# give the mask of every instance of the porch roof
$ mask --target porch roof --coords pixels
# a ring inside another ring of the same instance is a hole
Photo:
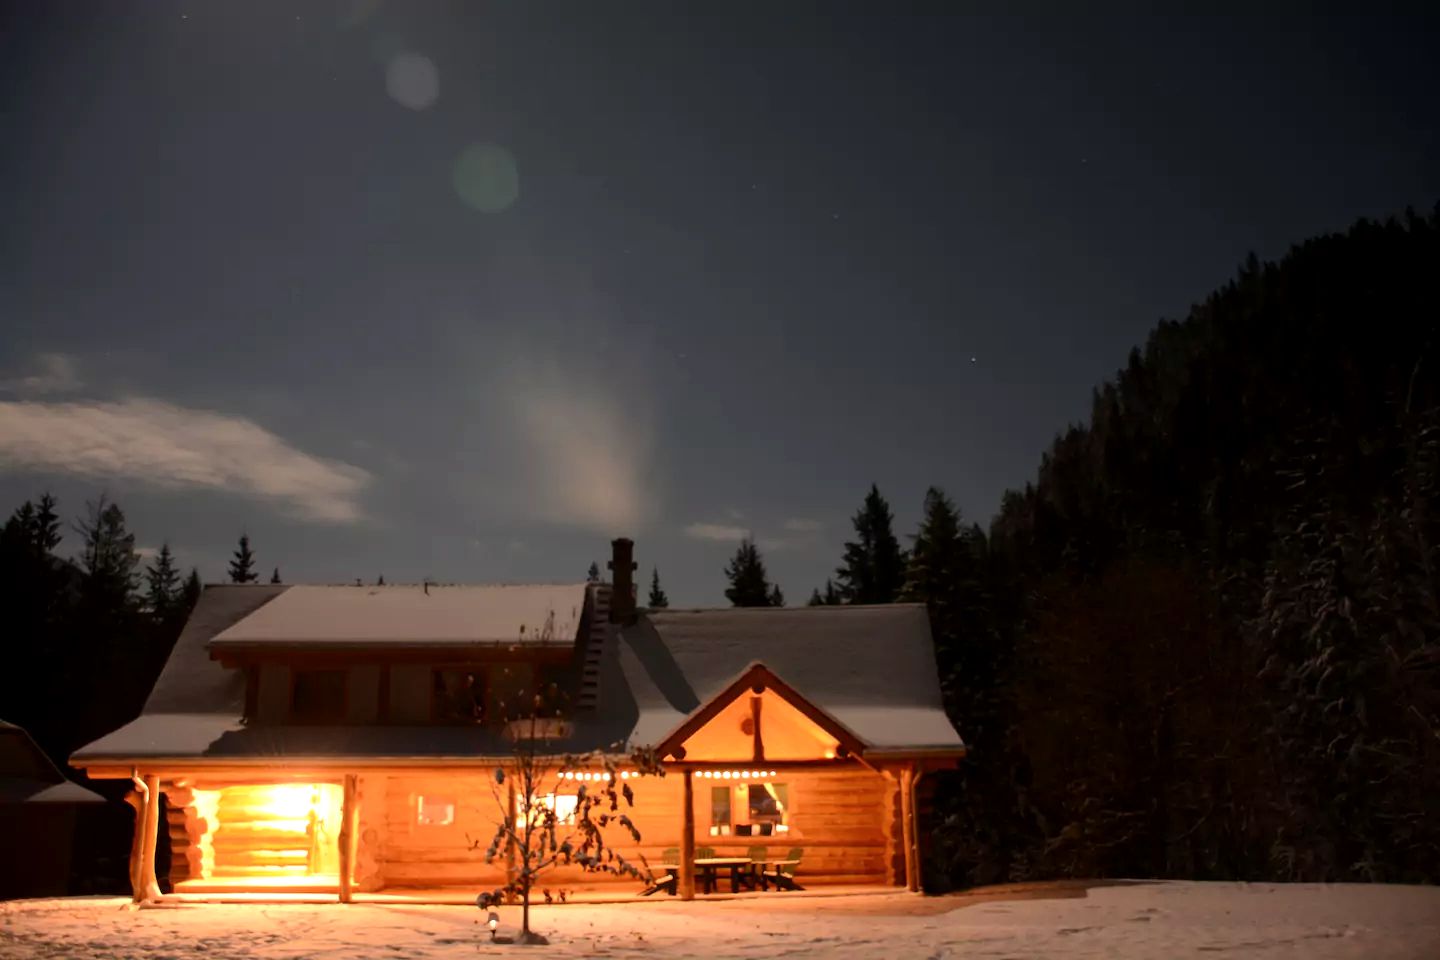
[[[603,680],[601,700],[611,709],[621,709],[628,698],[636,715],[629,739],[634,744],[659,743],[728,688],[742,672],[757,662],[858,737],[869,751],[925,750],[963,752],[964,744],[944,713],[926,609],[917,603],[892,605],[651,611],[621,630],[615,648],[619,673],[629,697],[605,697]]]

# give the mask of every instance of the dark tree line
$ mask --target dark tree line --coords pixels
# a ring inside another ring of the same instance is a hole
[[[4,669],[0,671],[0,718],[24,727],[62,770],[75,750],[137,717],[203,587],[197,569],[183,575],[167,542],[144,564],[121,507],[102,496],[67,526],[55,498],[48,494],[18,506],[0,528],[0,604],[4,610]],[[76,892],[123,888],[130,827],[129,808],[117,803],[80,823],[86,841],[76,844]],[[122,781],[96,781],[88,785],[117,801],[130,787]],[[247,539],[243,538],[236,557],[254,566]],[[249,571],[232,564],[232,580],[251,583],[235,574]]]
[[[46,751],[63,766],[69,752],[136,716],[201,588],[197,571],[183,579],[167,543],[144,569],[121,507],[101,497],[69,526],[78,546],[68,558],[59,552],[67,538],[55,499],[48,494],[15,510],[0,530],[0,588],[5,592],[7,667],[0,682],[0,697],[6,719],[26,727]]]
[[[1249,259],[1236,277],[1177,322],[1162,322],[1116,377],[1095,392],[1090,421],[1058,436],[1031,485],[1007,495],[988,535],[962,517],[940,490],[930,490],[898,584],[889,509],[873,487],[858,514],[842,567],[810,603],[921,601],[929,605],[946,705],[972,752],[957,773],[939,775],[929,882],[939,886],[1070,876],[1134,876],[1300,880],[1440,881],[1440,360],[1435,337],[1440,311],[1440,215],[1440,211],[1310,240],[1275,264]]]

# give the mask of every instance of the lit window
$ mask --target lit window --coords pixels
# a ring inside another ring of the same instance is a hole
[[[786,824],[788,817],[788,795],[787,784],[766,783],[753,783],[748,786],[748,817],[754,833],[761,835],[768,835],[785,831],[776,829]]]
[[[729,788],[718,788],[712,801],[712,809],[721,802],[719,792],[725,792],[726,796],[723,801],[734,810],[734,834],[741,836],[769,836],[787,833],[789,816],[788,791],[787,785],[782,783],[761,782],[736,784],[733,788],[734,792],[733,798],[729,794]]]
[[[711,804],[712,812],[711,816],[710,835],[714,836],[727,835],[731,832],[731,804],[729,788],[723,786],[711,787]]]
[[[574,824],[578,805],[578,796],[571,794],[549,794],[536,796],[536,807],[553,811],[559,824]],[[523,816],[525,805],[522,795],[516,794],[516,809],[517,817]]]
[[[417,812],[417,821],[418,825],[437,826],[453,825],[455,818],[455,801],[449,798],[420,795],[418,799]]]

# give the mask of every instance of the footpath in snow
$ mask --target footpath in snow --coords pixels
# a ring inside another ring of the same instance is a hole
[[[1437,960],[1440,956],[1440,888],[1367,885],[1296,885],[1162,882],[1107,885],[1063,884],[1000,888],[935,899],[895,893],[849,897],[586,905],[533,908],[533,927],[551,938],[550,947],[492,946],[475,908],[403,905],[169,904],[138,910],[112,897],[0,902],[0,959],[61,958],[199,960],[309,958],[348,960],[468,958],[479,956],[662,958],[668,960],[799,957],[852,958],[1109,958],[1261,957],[1324,960]],[[514,932],[519,910],[502,909],[503,932]]]

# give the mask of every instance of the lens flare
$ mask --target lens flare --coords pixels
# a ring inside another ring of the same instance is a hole
[[[462,202],[476,210],[486,213],[496,213],[506,210],[519,199],[519,178],[517,164],[512,154],[503,147],[492,144],[474,144],[463,150],[455,165],[453,175],[454,187]]]

